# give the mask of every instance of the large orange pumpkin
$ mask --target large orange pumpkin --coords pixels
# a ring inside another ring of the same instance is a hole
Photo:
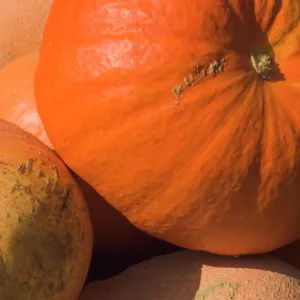
[[[300,2],[296,0],[276,1],[204,0],[142,1],[123,0],[83,1],[54,1],[43,37],[35,85],[37,107],[51,141],[60,155],[69,166],[137,226],[157,237],[191,249],[202,249],[221,254],[240,254],[266,252],[300,238],[300,155],[299,151],[300,107]]]
[[[32,52],[13,61],[0,70],[0,118],[12,122],[37,137],[45,144],[52,148],[42,123],[37,112],[34,98],[33,85],[33,79],[38,60],[38,52]],[[147,235],[136,228],[124,217],[101,197],[97,193],[97,192],[82,180],[80,178],[76,178],[83,192],[89,207],[95,235],[95,241],[94,245],[96,250],[109,253],[120,253],[141,252],[149,250],[164,248],[165,244]]]
[[[36,109],[33,86],[34,75],[38,61],[38,52],[32,52],[23,56],[22,56],[10,63],[0,70],[0,118],[15,124],[34,135],[51,148],[52,147]]]
[[[7,64],[12,60],[33,50],[39,47],[44,27],[52,0],[1,0],[0,3],[0,68]]]
[[[77,184],[67,168],[63,163],[52,151],[36,138],[15,125],[0,119],[0,271],[0,300],[12,299],[19,300],[40,300],[44,299],[53,300],[72,300],[77,298],[85,281],[91,258],[92,248],[92,227],[86,203],[82,194]]]

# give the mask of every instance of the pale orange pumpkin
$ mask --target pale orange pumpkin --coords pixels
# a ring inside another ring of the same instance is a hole
[[[10,63],[0,70],[0,118],[15,124],[37,137],[45,144],[51,148],[53,148],[49,140],[36,109],[33,86],[34,75],[38,61],[38,52],[36,51],[23,56],[22,56]]]
[[[296,0],[276,1],[204,0],[140,1],[123,0],[85,1],[74,2],[54,0],[44,34],[36,76],[35,89],[38,110],[50,139],[59,154],[67,164],[135,225],[152,235],[189,249],[201,249],[220,254],[242,254],[267,252],[300,238],[300,67],[300,2]]]
[[[300,299],[300,271],[281,261],[266,255],[235,258],[231,258],[190,251],[183,251],[176,253],[160,256],[131,267],[121,274],[112,278],[102,281],[90,283],[85,287],[79,300],[142,300],[211,300],[291,300]]]
[[[44,27],[52,1],[53,0],[1,0],[0,3],[0,68],[18,57],[28,53],[39,47]]]

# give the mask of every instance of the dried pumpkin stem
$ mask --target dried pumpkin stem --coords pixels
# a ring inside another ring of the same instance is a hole
[[[271,76],[272,66],[271,68],[272,61],[271,56],[267,54],[263,54],[255,53],[251,52],[253,53],[250,53],[250,57],[252,64],[252,65],[258,74],[264,79],[269,80]]]

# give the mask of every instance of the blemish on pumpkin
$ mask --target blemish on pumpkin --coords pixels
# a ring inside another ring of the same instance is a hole
[[[197,84],[202,80],[209,74],[210,76],[214,77],[219,73],[224,71],[225,66],[229,65],[228,64],[224,57],[222,59],[214,61],[207,66],[202,66],[199,64],[195,65],[189,75],[183,79],[183,85],[177,85],[173,88],[173,92],[176,98],[176,100],[175,105],[179,105],[180,103],[180,99],[184,91],[184,90]]]
[[[220,61],[215,60],[214,62],[210,64],[208,70],[210,75],[214,77],[219,73],[224,71],[225,64],[226,66],[227,64],[227,63],[223,57]]]
[[[186,86],[189,86],[193,84],[189,81],[189,79],[188,78],[184,78],[184,82]]]
[[[21,173],[19,174],[24,174],[26,171],[26,165],[23,163],[19,165],[17,169],[17,172]]]
[[[51,167],[55,174],[55,179],[56,181],[59,180],[59,174],[57,168],[57,166],[53,165]]]
[[[27,173],[31,172],[32,162],[33,164],[33,160],[31,157],[27,162]]]
[[[201,67],[198,63],[194,68],[193,70],[195,74],[196,72],[196,74],[201,72]]]
[[[11,192],[14,193],[12,192],[19,191],[23,191],[26,195],[30,195],[31,191],[31,186],[25,186],[19,183],[16,183],[12,188]]]
[[[65,195],[63,199],[63,203],[60,210],[62,211],[62,210],[66,208],[71,197],[72,192],[72,188],[71,187],[67,187],[67,190]]]
[[[53,185],[53,191],[55,190],[56,186],[57,182],[58,184],[59,178],[59,174],[56,166],[54,165],[52,165],[52,170],[53,170],[55,175]]]
[[[180,97],[180,96],[184,90],[184,87],[181,85],[176,85],[173,89],[173,93],[174,93],[177,100],[176,103],[176,105],[179,105]]]
[[[42,177],[45,176],[44,171],[41,169],[37,169],[35,172],[38,177]]]
[[[271,63],[272,65],[272,60],[270,55],[251,52],[250,55],[251,63],[255,70],[260,76],[261,77],[266,80],[270,79],[272,70]]]

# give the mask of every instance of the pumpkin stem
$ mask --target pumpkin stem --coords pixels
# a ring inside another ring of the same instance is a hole
[[[267,54],[262,54],[250,52],[250,56],[252,64],[252,65],[256,71],[262,78],[267,80],[270,79],[271,75],[272,68],[271,67],[272,61],[271,56]]]

